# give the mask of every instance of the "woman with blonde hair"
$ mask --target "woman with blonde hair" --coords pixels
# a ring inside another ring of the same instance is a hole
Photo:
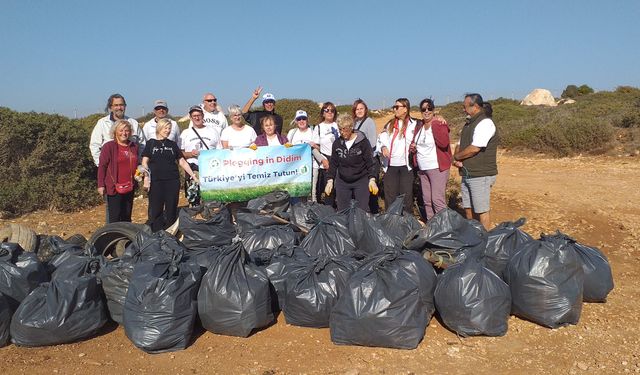
[[[132,125],[126,120],[119,120],[112,126],[112,134],[113,140],[105,143],[100,151],[97,177],[98,193],[106,198],[108,223],[123,221],[131,222],[132,209],[135,186],[134,176],[138,163],[138,144],[129,140],[132,133]]]
[[[375,180],[373,164],[372,149],[370,144],[364,133],[354,129],[354,120],[350,114],[341,114],[338,118],[338,126],[341,137],[333,142],[327,182],[325,186],[325,194],[330,195],[335,183],[337,209],[342,210],[349,207],[351,199],[355,199],[362,210],[369,211],[369,193],[376,195],[378,190]]]
[[[280,135],[282,134],[276,132],[276,120],[275,116],[269,114],[265,116],[260,119],[262,133],[258,135],[252,145],[259,146],[271,146],[284,145],[291,146],[286,136]]]
[[[231,125],[224,128],[220,136],[220,141],[223,149],[228,149],[245,148],[250,146],[255,142],[257,135],[254,129],[250,126],[246,126],[243,118],[241,108],[237,105],[231,105],[228,109]]]
[[[168,138],[172,125],[169,119],[164,118],[158,121],[156,129],[156,138],[148,141],[142,155],[142,164],[150,173],[145,176],[145,188],[149,190],[149,218],[147,223],[154,232],[165,229],[172,225],[176,221],[180,184],[180,177],[178,169],[178,164],[193,180],[197,181],[196,177],[177,144]]]
[[[381,164],[385,173],[383,179],[384,197],[385,207],[388,207],[399,195],[404,194],[404,199],[403,204],[405,212],[412,213],[413,195],[413,186],[414,176],[411,165],[409,161],[409,151],[414,132],[416,121],[410,117],[410,101],[406,98],[398,98],[392,108],[394,112],[394,118],[387,123],[384,129],[378,138],[378,149],[382,156]]]

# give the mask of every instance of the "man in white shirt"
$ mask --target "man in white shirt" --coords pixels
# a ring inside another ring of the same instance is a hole
[[[206,150],[210,150],[218,148],[220,137],[219,132],[213,127],[205,126],[204,121],[204,112],[200,106],[196,105],[189,108],[189,115],[193,126],[184,130],[181,135],[181,149],[184,157],[191,167],[193,171],[198,171],[198,157],[201,151]],[[185,195],[189,199],[188,189],[191,179],[189,175],[185,175]],[[198,194],[189,200],[192,206],[200,204],[199,189],[198,187]]]
[[[154,111],[155,117],[150,120],[144,124],[143,128],[143,132],[146,140],[156,139],[156,126],[158,121],[163,118],[167,118],[168,114],[168,106],[166,101],[159,99],[154,102]],[[169,135],[167,138],[175,142],[180,147],[180,130],[178,124],[174,120],[170,120],[172,125],[171,126],[171,130]]]
[[[217,130],[218,134],[222,134],[222,130],[228,126],[227,118],[222,111],[218,110],[218,106],[217,99],[215,95],[211,93],[206,93],[203,97],[203,102],[199,105],[203,111],[204,119],[204,124],[205,126],[213,128]],[[190,121],[189,128],[193,127],[193,121]]]
[[[112,127],[117,120],[124,119],[128,121],[132,127],[131,141],[138,143],[140,156],[145,146],[145,137],[136,120],[125,115],[126,106],[126,102],[123,96],[119,94],[112,94],[108,99],[107,105],[105,110],[109,112],[108,115],[98,120],[93,130],[91,135],[89,148],[95,164],[98,167],[100,152],[103,145],[107,142],[113,139]]]

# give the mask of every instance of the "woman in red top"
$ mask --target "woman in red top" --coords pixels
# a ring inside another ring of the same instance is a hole
[[[440,116],[436,116],[434,112],[435,107],[432,99],[423,99],[419,104],[423,119],[418,121],[410,148],[418,168],[418,175],[420,180],[425,212],[427,220],[431,219],[435,214],[446,207],[446,186],[449,176],[449,172],[452,162],[452,158],[449,135],[449,128],[447,122]]]
[[[123,221],[131,222],[131,218],[135,185],[134,174],[138,164],[138,148],[137,144],[128,140],[132,132],[131,124],[125,120],[118,120],[113,127],[113,140],[105,143],[100,151],[98,170],[98,192],[102,197],[106,195],[108,223]]]

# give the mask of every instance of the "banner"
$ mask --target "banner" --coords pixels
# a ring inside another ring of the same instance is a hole
[[[312,179],[312,168],[311,149],[308,144],[300,144],[289,148],[282,146],[264,146],[254,150],[247,148],[228,150],[206,150],[201,152],[198,158],[200,187],[202,200],[229,202],[246,201],[266,194],[275,190],[285,190],[293,197],[310,195]]]

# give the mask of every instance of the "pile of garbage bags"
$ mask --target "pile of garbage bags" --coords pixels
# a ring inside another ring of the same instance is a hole
[[[423,340],[427,326],[434,315],[450,330],[461,336],[498,336],[505,335],[510,314],[552,328],[578,323],[583,302],[604,302],[613,285],[610,265],[602,252],[559,232],[535,239],[520,229],[526,220],[502,223],[488,232],[476,221],[467,220],[451,209],[445,209],[424,225],[402,210],[402,196],[384,214],[372,215],[353,205],[338,213],[329,207],[307,202],[290,205],[287,193],[275,192],[251,202],[233,216],[226,204],[206,203],[198,207],[181,209],[177,236],[162,231],[154,233],[144,226],[117,256],[92,249],[90,240],[86,245],[52,236],[44,238],[47,256],[43,259],[9,242],[0,246],[0,345],[44,346],[89,339],[114,322],[123,326],[126,335],[136,347],[150,354],[185,349],[194,341],[194,335],[200,328],[217,334],[247,337],[274,324],[281,310],[287,325],[330,329],[331,340],[336,344],[413,349]]]

